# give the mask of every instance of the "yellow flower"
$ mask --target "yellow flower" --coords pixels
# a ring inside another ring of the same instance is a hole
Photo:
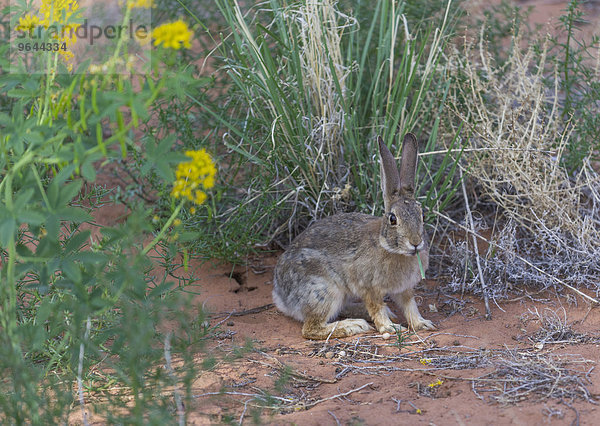
[[[182,224],[182,221],[179,219],[175,219],[173,222],[173,226],[178,227]]]
[[[72,16],[79,8],[78,3],[74,0],[43,0],[40,8],[40,12],[44,17],[43,21],[46,26],[54,23],[67,24]]]
[[[206,200],[207,196],[203,189],[211,189],[214,185],[214,177],[216,173],[216,168],[209,154],[204,149],[195,151],[186,151],[184,154],[192,160],[178,164],[175,174],[176,180],[175,180],[171,194],[174,198],[186,198],[196,204],[201,204]]]
[[[80,24],[73,24],[72,18],[80,8],[76,0],[42,0],[39,12],[42,18],[28,14],[24,18],[20,18],[18,29],[27,28],[29,29],[38,26],[42,26],[48,30],[50,36],[62,45],[64,42],[64,46],[60,46],[58,52],[66,63],[74,56],[71,47],[77,41],[76,31]],[[68,68],[72,69],[72,64],[67,64]]]
[[[196,209],[197,208],[194,207],[190,208],[189,212],[191,213],[189,214],[193,214],[192,215],[196,213]]]
[[[191,39],[193,35],[184,21],[180,20],[171,23],[164,24],[152,30],[152,36],[154,39],[154,45],[158,47],[161,43],[167,48],[180,49],[181,47],[190,48],[191,46]]]
[[[443,381],[439,379],[437,381],[429,384],[428,387],[433,388],[434,388],[443,384]]]
[[[28,32],[33,29],[40,25],[40,21],[39,17],[29,14],[19,18],[19,22],[16,28],[17,31],[21,31]]]
[[[416,409],[416,414],[422,414],[422,413],[421,409],[416,408],[418,409]]]
[[[429,358],[423,358],[419,359],[419,362],[424,365],[426,365],[430,364],[432,360]]]
[[[128,9],[137,8],[154,8],[157,6],[154,4],[154,0],[129,0],[127,4]]]

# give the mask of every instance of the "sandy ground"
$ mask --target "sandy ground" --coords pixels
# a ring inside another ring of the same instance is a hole
[[[497,367],[474,366],[465,369],[435,368],[436,363],[451,356],[464,361],[473,353],[485,357],[513,352],[518,360],[527,359],[542,367],[551,360],[562,359],[566,368],[582,372],[579,376],[591,399],[596,399],[600,389],[600,379],[593,369],[600,356],[600,310],[572,297],[559,297],[550,291],[493,306],[493,320],[484,319],[482,301],[468,296],[446,295],[438,291],[434,281],[425,282],[418,292],[423,315],[437,324],[438,330],[411,336],[400,345],[395,335],[388,340],[374,333],[323,342],[308,341],[301,337],[301,324],[270,307],[272,270],[276,258],[264,258],[258,274],[249,269],[235,271],[234,278],[230,278],[231,267],[204,265],[194,273],[201,279],[190,291],[199,293],[196,302],[214,313],[211,325],[220,324],[211,342],[211,354],[221,357],[250,341],[253,349],[235,361],[220,362],[213,370],[202,373],[193,385],[194,404],[191,408],[190,424],[213,424],[228,421],[251,423],[255,407],[266,403],[260,396],[266,392],[284,399],[271,401],[278,409],[260,410],[262,422],[277,424],[323,425],[356,424],[518,425],[547,424],[596,424],[597,406],[578,398],[547,398],[547,391],[526,393],[521,402],[505,404],[494,400],[510,382],[508,375],[493,381],[485,375],[499,371]],[[569,332],[555,338],[556,343],[539,344],[540,332],[549,328],[541,319],[556,320]],[[225,396],[214,397],[209,393],[225,391]],[[532,382],[548,379],[533,374]],[[440,378],[441,385],[429,387]]]

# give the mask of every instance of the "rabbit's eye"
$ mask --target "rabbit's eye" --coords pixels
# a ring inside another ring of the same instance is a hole
[[[397,225],[397,218],[394,213],[389,213],[388,217],[389,221],[389,223],[393,226]]]

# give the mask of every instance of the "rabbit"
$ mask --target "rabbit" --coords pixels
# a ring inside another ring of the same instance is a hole
[[[385,211],[383,218],[361,213],[337,214],[317,221],[297,237],[280,257],[274,270],[272,297],[277,309],[303,323],[302,334],[304,338],[316,340],[345,337],[373,330],[364,319],[347,319],[331,322],[351,300],[360,298],[379,333],[393,333],[404,328],[390,320],[391,312],[383,299],[388,296],[401,308],[410,328],[414,330],[435,330],[434,324],[420,315],[412,289],[421,281],[421,275],[416,254],[419,253],[423,268],[427,269],[429,258],[429,248],[423,228],[423,216],[421,208],[414,196],[418,146],[416,138],[412,133],[406,133],[403,142],[400,172],[393,157],[380,136],[378,140],[380,157],[381,182]]]

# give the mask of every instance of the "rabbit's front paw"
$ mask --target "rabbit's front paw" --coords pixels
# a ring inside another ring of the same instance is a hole
[[[367,332],[372,330],[372,327],[363,319],[347,319],[338,322],[339,326],[347,331],[348,335],[352,335]]]
[[[383,334],[384,333],[389,333],[394,334],[398,332],[402,332],[406,330],[406,328],[399,324],[394,324],[396,323],[389,322],[388,324],[382,325],[378,327],[378,329],[379,333]]]
[[[416,331],[421,330],[435,330],[436,328],[432,321],[424,319],[422,317],[415,321],[411,324],[411,328]]]

